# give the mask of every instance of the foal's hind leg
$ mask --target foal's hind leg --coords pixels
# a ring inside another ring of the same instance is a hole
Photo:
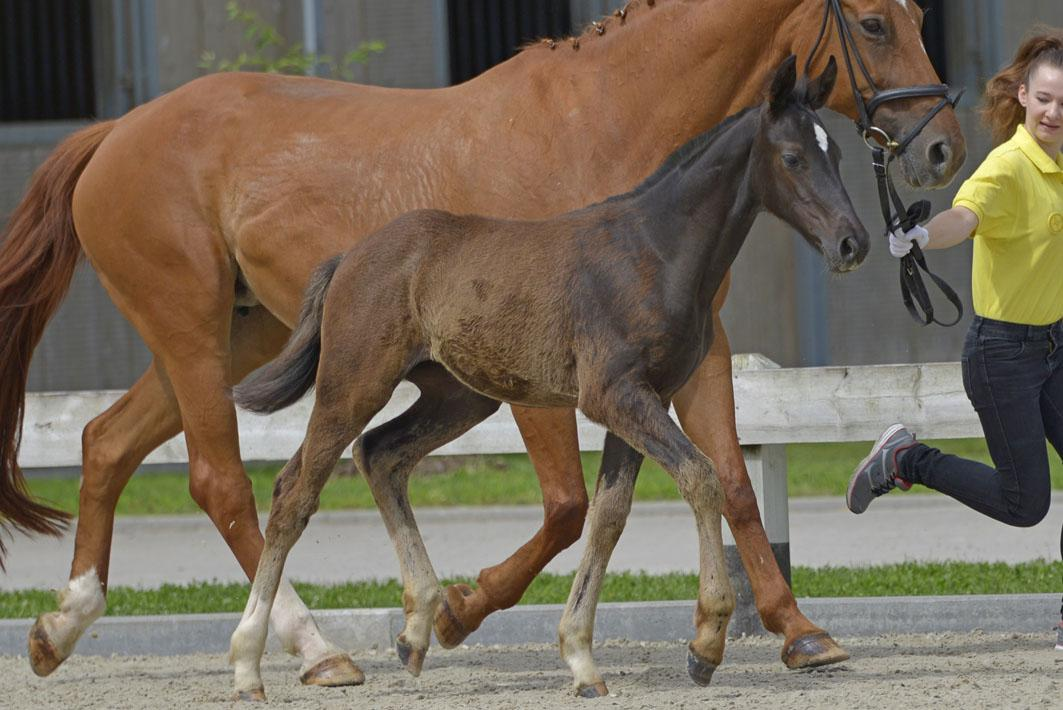
[[[407,376],[422,390],[419,399],[403,414],[361,436],[354,445],[354,459],[369,484],[397,553],[404,585],[405,628],[396,641],[400,659],[412,676],[419,675],[429,643],[440,600],[438,581],[429,559],[408,501],[407,489],[409,476],[416,463],[433,450],[456,438],[498,410],[499,402],[468,389],[439,365],[426,362]]]
[[[271,609],[275,602],[286,557],[318,507],[320,493],[339,459],[343,449],[387,402],[401,378],[404,364],[375,352],[361,362],[350,357],[349,342],[340,351],[323,349],[319,366],[317,396],[303,444],[279,476],[265,536],[264,545],[243,617],[231,639],[230,660],[234,667],[235,688],[238,699],[260,700],[265,698],[260,669],[261,658],[265,645]],[[369,364],[363,361],[376,358],[377,363]]]
[[[595,612],[608,561],[625,525],[630,509],[633,490],[643,456],[614,434],[607,433],[596,488],[590,510],[590,525],[587,543],[559,627],[559,637],[561,654],[573,673],[577,694],[586,697],[598,697],[608,695],[608,690],[594,662],[591,651]]]
[[[689,646],[688,671],[694,681],[707,686],[715,669],[723,659],[727,625],[734,606],[734,595],[727,573],[720,525],[723,494],[712,462],[694,446],[670,417],[660,399],[651,389],[637,382],[615,382],[601,387],[589,386],[580,396],[580,407],[589,418],[600,423],[640,452],[661,464],[674,478],[681,493],[693,510],[699,537],[700,588],[695,615],[696,634]],[[584,615],[580,636],[590,641],[593,616]],[[599,562],[604,568],[607,558]]]
[[[588,503],[579,454],[574,413],[572,409],[534,409],[513,406],[512,410],[538,478],[543,497],[544,518],[542,526],[531,539],[500,564],[480,571],[475,589],[461,583],[444,589],[444,598],[435,622],[436,637],[444,648],[454,648],[479,627],[487,615],[516,604],[532,581],[555,556],[580,538]]]

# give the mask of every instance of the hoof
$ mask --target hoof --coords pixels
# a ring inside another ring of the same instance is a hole
[[[262,687],[246,691],[239,691],[234,694],[233,700],[241,702],[266,702],[266,696],[263,688]]]
[[[45,677],[51,674],[66,659],[61,657],[49,638],[46,630],[42,622],[43,617],[38,617],[28,635],[28,654],[32,670],[37,676]]]
[[[818,667],[844,661],[850,658],[849,654],[833,640],[826,631],[818,631],[801,636],[785,646],[780,657],[788,669],[802,669]]]
[[[585,698],[596,698],[608,696],[609,692],[605,682],[598,681],[600,682],[590,685],[579,686],[576,691],[577,696]]]
[[[688,673],[692,680],[699,686],[705,687],[710,685],[714,673],[717,667],[717,665],[699,656],[692,651],[688,651],[687,667]]]
[[[468,637],[472,630],[467,630],[454,611],[455,607],[460,608],[465,597],[471,596],[474,592],[467,584],[456,584],[445,589],[443,599],[437,611],[434,622],[434,628],[437,640],[444,649],[451,649],[457,647]]]
[[[396,643],[396,650],[400,661],[409,673],[414,677],[418,677],[421,672],[426,653],[426,649],[416,649],[410,645],[401,635]]]
[[[300,676],[301,683],[305,685],[313,685],[329,687],[356,686],[364,683],[365,677],[361,669],[345,653],[327,658],[311,667]]]

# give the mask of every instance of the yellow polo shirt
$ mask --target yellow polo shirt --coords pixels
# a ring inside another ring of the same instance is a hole
[[[1019,125],[1013,137],[993,150],[970,178],[962,185],[953,202],[953,206],[962,206],[974,212],[979,222],[974,234],[974,251],[972,269],[973,310],[979,315],[998,320],[1031,325],[1045,325],[1063,318],[1063,154],[1052,160],[1023,126]]]

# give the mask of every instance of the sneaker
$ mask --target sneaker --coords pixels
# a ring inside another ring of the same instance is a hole
[[[846,499],[847,507],[854,513],[862,513],[867,509],[873,499],[888,492],[897,486],[906,491],[911,487],[910,483],[898,477],[898,455],[915,445],[915,436],[900,424],[894,424],[883,433],[872,448],[868,456],[862,460],[852,476],[847,490]]]
[[[1057,632],[1057,638],[1055,648],[1056,651],[1063,651],[1063,620],[1061,620],[1059,624],[1056,628]]]

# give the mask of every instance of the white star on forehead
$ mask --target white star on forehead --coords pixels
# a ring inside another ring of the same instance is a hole
[[[907,11],[907,0],[896,0],[901,7],[906,11]]]
[[[819,146],[824,153],[828,153],[829,143],[829,138],[824,128],[816,122],[813,125],[816,140]]]

